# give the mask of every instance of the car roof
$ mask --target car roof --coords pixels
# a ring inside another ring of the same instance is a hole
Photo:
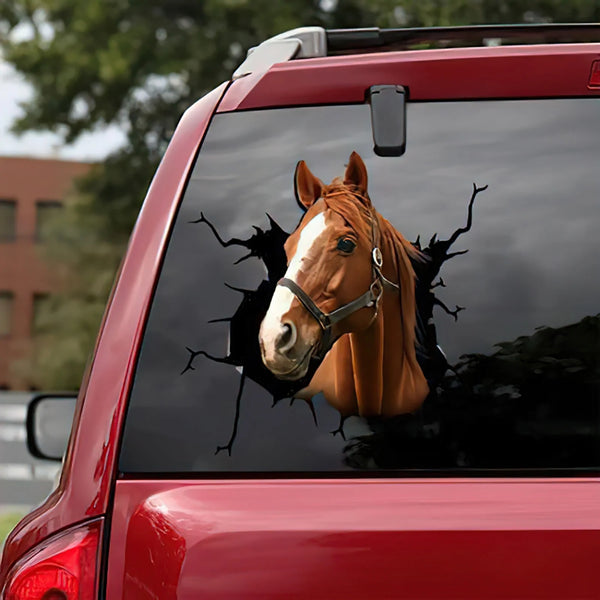
[[[399,28],[393,29],[367,28],[327,30],[317,26],[296,28],[279,34],[248,50],[247,59],[233,72],[233,80],[249,74],[267,70],[272,64],[298,59],[343,55],[354,55],[375,52],[385,52],[423,48],[437,48],[537,44],[548,44],[584,42],[600,42],[600,24],[591,23],[557,24],[486,25],[418,28]]]
[[[274,64],[265,71],[252,73],[233,81],[218,108],[218,112],[267,108],[332,104],[365,103],[367,90],[373,85],[401,85],[407,90],[410,101],[517,99],[600,96],[600,85],[592,82],[592,74],[600,69],[600,43],[578,43],[484,47],[450,48],[373,53],[295,60]]]

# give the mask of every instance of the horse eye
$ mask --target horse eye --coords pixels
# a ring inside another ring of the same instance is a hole
[[[356,246],[355,242],[350,239],[344,238],[339,238],[337,245],[337,249],[345,253],[350,253],[354,250]]]

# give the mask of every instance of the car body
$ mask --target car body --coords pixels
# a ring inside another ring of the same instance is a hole
[[[81,598],[242,598],[246,597],[411,598],[593,598],[600,594],[595,565],[600,542],[600,483],[597,464],[533,468],[476,466],[472,469],[431,467],[343,470],[310,468],[237,470],[122,467],[139,461],[137,455],[127,463],[128,444],[123,442],[131,390],[140,364],[140,350],[174,224],[195,165],[203,160],[203,141],[220,115],[262,113],[271,109],[365,104],[365,93],[372,85],[400,85],[409,91],[406,158],[411,154],[411,103],[428,106],[438,102],[470,102],[471,107],[509,101],[591,101],[600,103],[600,43],[535,44],[360,52],[279,62],[240,76],[208,93],[184,114],[149,189],[105,313],[92,361],[80,389],[71,437],[58,486],[48,499],[17,526],[5,545],[0,574],[0,588],[52,558],[53,547],[64,553],[85,546],[78,557],[81,582]],[[510,31],[496,29],[477,33],[490,38],[509,37]],[[335,157],[342,169],[349,153]],[[215,289],[210,281],[204,283],[207,296]],[[423,187],[434,179],[422,173]],[[308,158],[299,152],[292,161]],[[598,119],[588,125],[598,131]],[[323,177],[341,174],[325,170]]]

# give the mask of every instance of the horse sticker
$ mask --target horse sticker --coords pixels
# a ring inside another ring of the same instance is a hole
[[[235,315],[213,320],[229,322],[229,352],[224,358],[187,347],[190,356],[181,374],[194,370],[194,362],[199,356],[238,367],[241,375],[236,401],[233,429],[228,443],[215,450],[231,452],[237,433],[245,379],[250,378],[272,394],[273,406],[285,398],[306,402],[318,427],[312,400],[319,393],[340,413],[340,426],[331,434],[344,436],[344,421],[351,416],[387,420],[414,413],[431,396],[450,367],[437,343],[433,312],[436,305],[456,320],[461,307],[451,310],[435,296],[434,289],[446,286],[441,277],[434,283],[444,262],[467,251],[449,252],[460,235],[471,229],[474,197],[486,188],[473,185],[466,226],[456,230],[447,240],[438,239],[437,233],[423,249],[419,238],[412,244],[377,211],[369,196],[367,169],[359,154],[352,152],[343,178],[336,178],[327,186],[312,173],[303,160],[298,163],[294,177],[295,198],[304,213],[297,228],[289,235],[268,215],[269,229],[254,226],[255,232],[250,238],[224,240],[204,214],[191,223],[207,225],[221,247],[239,246],[249,250],[235,264],[254,257],[264,262],[268,276],[253,290],[230,288],[243,296]]]
[[[298,398],[311,398],[319,392],[344,416],[392,416],[417,410],[427,396],[429,387],[416,358],[416,320],[415,275],[411,262],[425,260],[424,256],[376,211],[368,195],[366,166],[355,151],[351,156],[343,180],[337,179],[327,186],[314,176],[303,161],[297,164],[295,186],[298,202],[306,211],[301,223],[284,244],[289,266],[284,277],[279,281],[259,332],[262,357],[267,368],[279,379],[299,379],[306,373],[310,359],[315,354],[323,360],[308,386],[297,393]]]

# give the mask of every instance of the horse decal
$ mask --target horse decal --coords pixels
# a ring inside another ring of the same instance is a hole
[[[369,197],[367,170],[360,156],[353,151],[343,178],[336,178],[328,186],[312,174],[303,160],[297,164],[294,179],[296,201],[304,213],[297,228],[289,235],[268,215],[269,229],[257,228],[251,238],[223,240],[214,226],[203,214],[191,223],[205,223],[222,247],[239,246],[249,250],[235,264],[254,257],[264,262],[268,276],[253,290],[228,287],[244,296],[234,316],[211,320],[229,322],[229,352],[224,358],[187,347],[189,359],[181,374],[192,371],[197,356],[236,366],[241,373],[232,432],[228,443],[215,450],[231,453],[239,423],[240,405],[247,376],[272,394],[273,406],[285,398],[304,400],[318,423],[311,398],[320,393],[340,413],[340,426],[331,433],[344,435],[344,421],[351,416],[385,420],[416,412],[428,396],[435,394],[438,384],[450,367],[438,345],[432,310],[437,306],[456,319],[463,306],[452,310],[435,296],[434,289],[447,286],[441,277],[434,283],[444,262],[468,251],[448,252],[459,236],[471,230],[473,205],[476,195],[487,188],[473,185],[466,226],[456,230],[448,240],[439,240],[436,233],[423,249],[419,238],[411,244],[376,210]]]
[[[337,179],[327,186],[313,175],[303,161],[298,163],[295,176],[295,189],[298,202],[306,212],[299,225],[284,244],[288,265],[284,278],[279,281],[259,332],[263,362],[277,378],[295,380],[305,375],[311,356],[322,357],[322,362],[308,386],[295,395],[300,398],[310,398],[321,392],[344,418],[354,415],[365,417],[381,416],[388,417],[417,410],[427,396],[429,387],[416,358],[416,324],[415,275],[411,262],[425,260],[422,254],[376,211],[368,195],[366,168],[358,153],[352,152],[343,180]]]

